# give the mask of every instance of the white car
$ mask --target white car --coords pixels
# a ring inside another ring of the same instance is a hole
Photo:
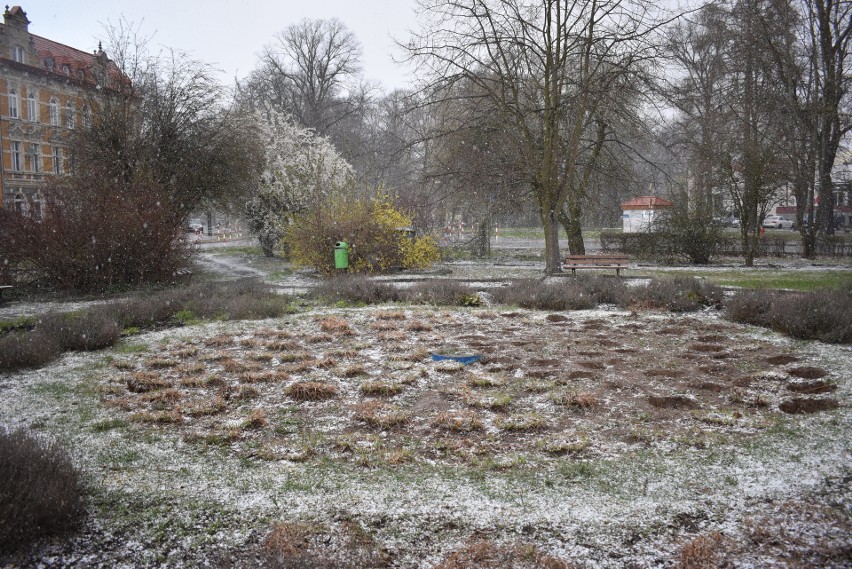
[[[792,229],[794,226],[794,222],[777,215],[766,216],[761,226],[765,228],[784,229]]]

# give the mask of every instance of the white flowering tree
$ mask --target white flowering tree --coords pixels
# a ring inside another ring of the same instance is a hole
[[[343,193],[352,188],[354,181],[352,167],[343,159],[329,140],[297,124],[290,116],[270,108],[265,108],[255,113],[258,132],[265,151],[266,166],[262,175],[257,192],[246,204],[246,216],[251,230],[257,235],[265,255],[272,256],[294,216],[309,209],[325,198]]]

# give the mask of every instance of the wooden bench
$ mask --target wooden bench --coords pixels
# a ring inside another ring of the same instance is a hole
[[[563,270],[571,269],[572,275],[575,275],[577,269],[616,269],[616,276],[620,275],[620,270],[628,268],[629,259],[626,255],[608,254],[601,254],[599,255],[570,255],[564,258],[563,263]]]
[[[8,289],[12,289],[14,287],[11,285],[0,285],[0,304],[2,304],[3,302],[2,294],[3,296],[3,291]]]

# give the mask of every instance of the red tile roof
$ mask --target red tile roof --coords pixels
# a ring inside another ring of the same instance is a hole
[[[641,196],[622,203],[621,206],[622,210],[639,210],[660,208],[674,206],[673,202],[654,196]]]
[[[96,55],[85,52],[51,40],[36,35],[32,35],[34,46],[39,56],[41,67],[45,70],[54,74],[80,79],[79,73],[83,71],[83,81],[94,83],[95,79],[92,71],[97,65]],[[46,63],[47,58],[53,58],[53,65],[52,70]]]

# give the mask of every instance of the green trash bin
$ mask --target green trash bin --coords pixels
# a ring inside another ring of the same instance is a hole
[[[335,244],[334,257],[336,269],[349,269],[349,251],[347,242],[340,241]]]

